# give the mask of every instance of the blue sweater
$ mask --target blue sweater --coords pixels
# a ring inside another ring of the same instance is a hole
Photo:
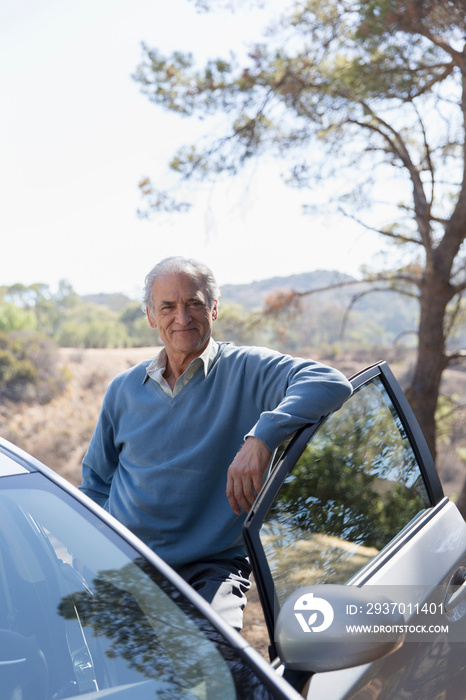
[[[236,516],[230,507],[226,495],[227,470],[247,435],[256,436],[272,451],[298,428],[340,407],[351,392],[351,385],[339,371],[315,362],[294,358],[263,348],[239,347],[229,343],[219,343],[219,350],[208,374],[199,370],[177,396],[170,398],[145,372],[151,360],[145,361],[117,376],[108,387],[95,431],[83,463],[83,479],[80,488],[131,530],[172,566],[214,558],[230,558],[245,553],[241,534],[245,515]]]

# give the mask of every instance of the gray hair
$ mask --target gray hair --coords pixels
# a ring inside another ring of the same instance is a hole
[[[164,259],[155,265],[145,278],[145,282],[143,296],[143,310],[145,311],[147,306],[153,314],[153,285],[156,279],[167,274],[175,274],[184,273],[191,276],[202,283],[207,297],[207,302],[212,309],[215,301],[219,299],[220,295],[220,291],[214,276],[209,267],[203,263],[193,258],[185,258],[181,256],[172,256]]]

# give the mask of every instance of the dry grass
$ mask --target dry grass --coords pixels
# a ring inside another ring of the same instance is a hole
[[[91,349],[83,351],[72,349],[60,349],[61,358],[70,378],[65,392],[45,405],[12,404],[0,407],[0,434],[5,438],[15,443],[59,473],[76,486],[80,480],[81,462],[95,426],[103,397],[109,381],[119,372],[154,354],[154,349],[138,349]]]

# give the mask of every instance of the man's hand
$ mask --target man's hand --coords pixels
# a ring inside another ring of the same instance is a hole
[[[232,509],[238,516],[242,509],[248,513],[262,485],[263,475],[270,462],[272,454],[263,442],[257,438],[249,436],[228,469],[226,494]]]

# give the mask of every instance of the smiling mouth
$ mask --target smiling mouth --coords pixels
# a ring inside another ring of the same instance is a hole
[[[188,335],[197,332],[197,329],[193,328],[189,328],[191,329],[180,329],[174,330],[172,331],[172,335]]]

